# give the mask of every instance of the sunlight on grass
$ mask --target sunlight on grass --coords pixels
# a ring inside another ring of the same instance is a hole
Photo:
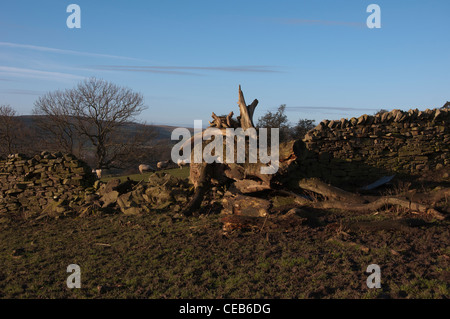
[[[117,176],[106,176],[101,179],[101,181],[106,182],[110,180],[115,178],[119,178],[122,182],[129,178],[134,181],[142,181],[142,180],[146,181],[154,173],[150,172],[148,173],[140,174],[136,174]],[[187,179],[189,176],[190,171],[189,167],[183,167],[182,169],[178,168],[176,168],[161,170],[160,170],[156,172],[166,173],[178,178]]]

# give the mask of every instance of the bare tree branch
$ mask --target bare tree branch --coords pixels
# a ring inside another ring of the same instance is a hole
[[[124,156],[129,149],[127,145],[128,141],[124,141],[118,133],[123,125],[133,120],[146,108],[143,103],[143,97],[141,93],[136,93],[131,90],[100,79],[91,78],[79,83],[75,88],[62,91],[51,92],[40,98],[35,103],[35,113],[49,116],[49,122],[55,125],[45,125],[46,130],[52,135],[57,137],[58,143],[64,148],[73,152],[75,145],[80,145],[89,141],[95,150],[96,164],[98,168],[111,168],[120,156]]]
[[[14,152],[14,143],[15,137],[14,130],[17,125],[17,122],[15,118],[17,112],[9,105],[0,105],[0,145],[4,148],[3,152],[10,154]]]

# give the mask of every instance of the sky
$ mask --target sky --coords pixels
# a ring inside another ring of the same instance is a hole
[[[448,20],[450,0],[345,0],[291,0],[164,1],[48,0],[32,1],[1,1],[0,8],[0,104],[9,104],[21,115],[32,114],[34,101],[41,95],[59,89],[71,88],[84,79],[91,77],[101,78],[143,94],[147,108],[137,119],[150,124],[161,124],[192,127],[195,120],[210,121],[212,112],[219,114],[238,113],[238,86],[241,85],[248,105],[256,98],[260,101],[254,115],[255,121],[269,111],[276,111],[279,105],[285,104],[288,117],[293,124],[300,119],[314,119],[317,123],[324,119],[338,119],[375,113],[379,109],[420,109],[440,107],[450,99],[450,24]],[[371,3],[380,6],[381,28],[369,29],[365,21],[372,14],[366,10]],[[66,21],[71,14],[65,10],[72,3],[80,6],[81,28],[68,28]]]

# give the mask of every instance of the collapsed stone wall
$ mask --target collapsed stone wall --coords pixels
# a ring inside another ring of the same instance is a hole
[[[85,163],[77,159],[72,154],[50,153],[45,151],[40,154],[30,158],[19,154],[11,155],[5,160],[0,160],[0,216],[5,215],[9,216],[13,213],[21,213],[27,217],[45,212],[47,215],[68,213],[82,203],[86,189],[94,184],[95,178],[90,167]]]
[[[116,178],[104,183],[98,180],[88,165],[70,154],[42,152],[41,154],[30,158],[19,154],[11,155],[5,160],[0,160],[0,223],[6,222],[16,217],[21,219],[51,217],[57,218],[61,216],[73,214],[81,216],[98,212],[121,212],[128,215],[136,215],[164,209],[170,209],[175,212],[181,211],[181,206],[186,204],[191,193],[189,182],[170,176],[172,175],[158,173],[151,175],[147,182],[137,182],[128,179],[124,181]]]
[[[450,109],[437,109],[421,111],[416,109],[407,111],[396,110],[375,115],[363,115],[358,118],[335,120],[324,120],[315,128],[307,133],[304,139],[305,149],[300,164],[303,174],[309,177],[319,177],[333,184],[341,184],[364,185],[388,174],[394,174],[406,176],[421,176],[443,170],[442,179],[448,179],[448,170],[450,162]]]

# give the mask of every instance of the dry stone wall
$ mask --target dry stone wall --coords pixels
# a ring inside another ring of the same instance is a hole
[[[121,212],[127,215],[135,215],[168,209],[176,213],[186,204],[191,193],[188,181],[179,179],[167,174],[156,173],[150,176],[147,182],[138,182],[130,180],[110,179],[107,183],[97,180],[90,167],[84,162],[69,154],[43,152],[31,158],[18,154],[12,155],[4,160],[0,160],[0,223],[7,223],[12,219],[16,218],[20,219],[49,217],[56,218],[67,215],[83,216],[88,214]]]
[[[69,154],[43,152],[39,155],[29,158],[19,154],[11,155],[5,160],[0,160],[0,217],[3,215],[10,216],[15,213],[20,213],[26,217],[34,215],[60,215],[71,212],[78,204],[82,205],[86,189],[92,186],[95,181],[95,177],[88,165]]]
[[[437,171],[442,171],[442,180],[448,179],[448,170],[450,162],[450,109],[437,109],[421,111],[415,109],[407,111],[396,110],[375,115],[363,115],[358,118],[335,120],[324,120],[315,128],[307,133],[304,139],[305,147],[300,165],[304,175],[311,177],[319,177],[334,184],[347,184],[361,185],[369,183],[384,175],[393,174],[408,176],[417,176],[430,174]]]

